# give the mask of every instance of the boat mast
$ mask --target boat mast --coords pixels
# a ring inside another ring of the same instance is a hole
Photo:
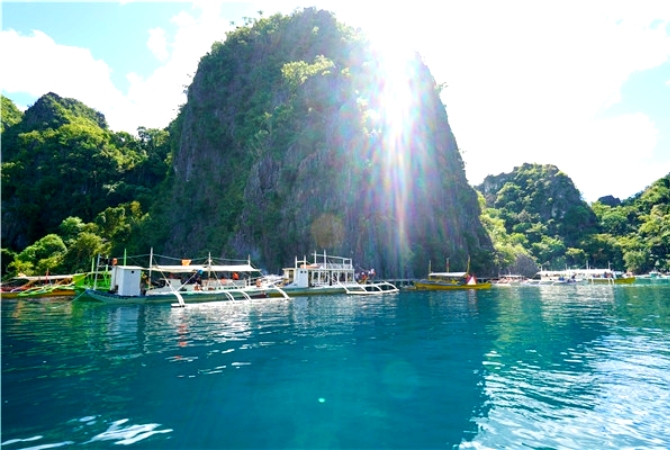
[[[96,290],[97,288],[97,282],[99,266],[100,259],[100,255],[98,252],[96,265],[94,271],[92,267],[92,269],[93,275],[94,273],[94,278],[93,289]],[[93,266],[93,262],[92,260],[92,264]]]
[[[153,256],[153,247],[151,247],[150,250],[150,256],[149,271],[148,276],[150,280],[152,275]]]

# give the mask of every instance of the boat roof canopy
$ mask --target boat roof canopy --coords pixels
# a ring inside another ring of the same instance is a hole
[[[30,276],[20,275],[13,278],[15,280],[25,280],[29,281],[42,280],[58,280],[69,279],[75,276],[71,274],[69,275],[50,275]]]
[[[563,270],[542,270],[537,273],[540,274],[559,274],[566,275],[579,274],[592,275],[606,273],[613,273],[614,271],[610,269],[567,269]]]
[[[154,270],[173,273],[191,273],[195,271],[212,272],[259,272],[261,271],[248,264],[222,265],[209,265],[155,265],[150,268]]]
[[[432,272],[428,275],[430,276],[439,277],[444,277],[461,278],[467,276],[467,272]]]

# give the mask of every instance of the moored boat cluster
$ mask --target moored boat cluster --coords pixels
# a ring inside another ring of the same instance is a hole
[[[349,295],[377,295],[398,293],[399,289],[393,282],[375,279],[375,271],[356,272],[352,259],[314,252],[312,260],[295,258],[294,264],[283,269],[282,275],[265,275],[249,261],[216,262],[209,258],[199,263],[188,260],[177,260],[180,264],[157,264],[151,254],[148,266],[120,264],[115,260],[100,260],[92,272],[70,275],[18,276],[2,284],[2,299],[21,298],[71,297],[81,301],[95,301],[110,304],[139,303],[167,303],[181,307],[193,303],[244,300],[263,298],[289,298],[299,296],[344,294]],[[491,280],[479,280],[469,272],[429,272],[426,278],[415,280],[406,288],[417,290],[479,290],[494,287],[576,285],[629,285],[638,280],[670,281],[670,275],[656,273],[639,277],[607,269],[568,269],[559,271],[542,270],[531,278],[510,274]]]
[[[619,272],[609,269],[568,269],[564,270],[545,270],[539,271],[536,275],[529,279],[519,275],[509,275],[503,276],[493,282],[493,285],[497,287],[516,286],[535,286],[558,285],[626,285],[634,283],[637,278],[631,274]]]
[[[389,281],[378,281],[374,279],[374,270],[366,271],[365,277],[357,276],[351,259],[315,253],[312,261],[295,259],[294,267],[285,268],[282,276],[264,275],[248,261],[218,263],[209,258],[200,264],[189,260],[179,260],[179,264],[157,264],[151,254],[148,266],[120,264],[116,260],[99,263],[94,271],[83,274],[42,277],[17,277],[2,286],[2,298],[59,296],[72,297],[79,301],[95,301],[110,304],[141,303],[168,303],[181,307],[193,303],[242,300],[273,297],[278,298],[289,298],[295,296],[340,294],[359,295],[375,295],[396,293],[400,290]]]

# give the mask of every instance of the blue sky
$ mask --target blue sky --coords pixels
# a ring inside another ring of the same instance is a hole
[[[299,7],[315,6],[334,11],[340,21],[361,28],[394,50],[406,45],[420,52],[438,82],[448,84],[442,96],[472,184],[480,183],[486,175],[507,172],[526,162],[554,164],[571,177],[588,202],[608,194],[627,199],[670,171],[670,2],[662,0],[633,2],[495,0],[439,2],[416,0],[412,2],[339,1],[203,2],[2,2],[2,31],[0,35],[2,54],[1,92],[24,109],[48,91],[79,100],[105,114],[112,129],[135,132],[138,126],[163,127],[174,117],[201,56],[235,24],[243,24],[243,17],[288,13]]]

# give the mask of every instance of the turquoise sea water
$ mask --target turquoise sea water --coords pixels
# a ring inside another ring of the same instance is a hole
[[[200,305],[174,310],[169,305],[113,307],[56,300],[2,300],[2,449],[93,448],[205,449],[264,448],[399,448],[670,449],[670,286],[635,285],[616,287],[548,287],[502,288],[476,292],[408,292],[378,297],[333,296]]]

